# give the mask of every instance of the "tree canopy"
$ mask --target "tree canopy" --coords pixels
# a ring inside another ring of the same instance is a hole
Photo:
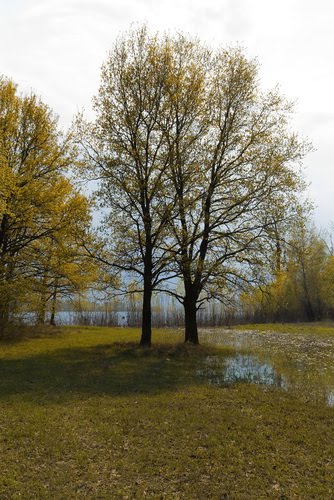
[[[144,25],[118,38],[102,70],[100,90],[94,101],[96,114],[96,122],[89,124],[79,119],[78,128],[84,149],[87,170],[100,181],[99,197],[103,206],[109,210],[105,219],[104,230],[109,232],[109,256],[111,266],[137,274],[143,291],[142,344],[149,344],[151,340],[151,316],[150,303],[153,289],[164,290],[174,295],[185,306],[185,340],[198,343],[196,313],[202,302],[215,297],[226,301],[231,287],[235,290],[258,278],[256,273],[269,241],[270,228],[286,217],[288,207],[302,186],[299,165],[309,146],[290,131],[291,104],[276,89],[264,93],[260,87],[257,62],[248,59],[240,48],[210,50],[199,41],[182,35],[151,35]],[[176,293],[172,285],[163,285],[164,280],[173,276],[182,277],[183,293]]]
[[[43,264],[52,246],[65,247],[69,240],[74,241],[75,235],[85,232],[90,222],[89,208],[85,197],[77,192],[65,174],[77,161],[77,154],[71,143],[69,136],[65,136],[57,129],[57,122],[49,108],[33,93],[23,96],[19,95],[15,84],[7,78],[0,78],[0,85],[0,274],[0,323],[3,328],[17,311],[29,302],[31,309],[31,299],[36,289],[36,281],[41,279]]]

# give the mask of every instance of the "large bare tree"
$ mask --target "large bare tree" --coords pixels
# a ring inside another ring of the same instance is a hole
[[[153,289],[163,289],[160,282],[172,273],[182,277],[184,291],[180,294],[168,288],[185,306],[185,340],[198,344],[196,313],[201,304],[212,297],[225,298],[229,287],[239,287],[251,280],[253,268],[259,264],[272,218],[270,214],[275,206],[275,214],[301,186],[297,165],[308,148],[289,129],[289,118],[292,106],[275,90],[264,94],[259,87],[257,62],[247,59],[239,48],[210,50],[198,41],[182,36],[153,36],[143,27],[119,38],[103,69],[101,87],[95,102],[97,120],[89,128],[85,143],[89,160],[101,182],[100,194],[103,205],[110,207],[114,257],[113,264],[128,272],[136,272],[143,281],[143,321],[142,344],[149,344],[151,337],[150,302]]]
[[[289,118],[293,107],[276,90],[266,93],[261,92],[258,81],[258,67],[256,61],[249,61],[240,49],[219,50],[214,53],[207,52],[198,42],[179,36],[171,41],[171,57],[169,81],[167,85],[169,124],[174,123],[166,131],[170,156],[169,173],[175,195],[175,216],[170,218],[173,243],[175,265],[183,280],[183,295],[173,292],[184,306],[185,318],[185,340],[198,344],[197,311],[203,302],[214,297],[225,301],[232,287],[234,292],[257,278],[256,273],[267,249],[268,229],[273,223],[275,212],[276,220],[285,219],[287,206],[296,199],[292,196],[303,187],[298,165],[309,146],[289,131]]]
[[[104,249],[97,251],[95,256],[101,261],[125,274],[125,281],[131,281],[131,291],[134,287],[143,292],[141,346],[151,345],[151,301],[153,291],[168,274],[166,267],[169,256],[168,250],[163,248],[162,242],[167,236],[166,230],[173,202],[166,202],[168,153],[165,137],[166,124],[161,123],[169,115],[163,110],[166,105],[165,91],[169,56],[168,41],[149,36],[145,26],[127,35],[120,36],[102,69],[101,87],[94,103],[97,116],[94,124],[86,124],[81,118],[77,122],[80,140],[85,152],[86,164],[91,176],[99,180],[98,198],[105,211],[101,229],[107,236]]]

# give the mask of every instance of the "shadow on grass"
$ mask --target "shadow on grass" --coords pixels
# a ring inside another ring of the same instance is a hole
[[[196,366],[212,349],[181,345],[175,346],[156,346],[152,349],[140,349],[137,344],[129,343],[118,343],[91,347],[68,348],[18,359],[0,360],[0,399],[5,399],[15,395],[27,400],[42,404],[50,402],[61,402],[91,395],[104,395],[119,396],[140,393],[148,394],[175,389],[180,386],[191,383],[201,383],[195,376]]]

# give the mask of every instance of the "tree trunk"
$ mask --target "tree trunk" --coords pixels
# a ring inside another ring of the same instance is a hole
[[[1,338],[4,334],[9,322],[9,305],[6,300],[2,303],[0,303],[0,336]]]
[[[144,287],[143,294],[142,317],[142,333],[140,343],[140,347],[147,347],[151,346],[152,330],[151,304],[153,287],[152,288],[153,272],[153,255],[152,236],[151,232],[152,228],[149,206],[148,204],[145,209],[146,210],[146,214],[144,218],[145,224],[145,247],[144,270]]]
[[[152,289],[152,285],[150,280],[144,280],[143,302],[142,311],[142,331],[140,343],[141,347],[148,347],[151,345],[152,329],[151,307]]]
[[[56,307],[56,297],[54,297],[52,301],[51,309],[50,324],[51,326],[55,326],[56,325],[55,321]]]
[[[8,214],[4,214],[1,221],[0,226],[0,255],[2,255],[6,254],[7,250],[7,234],[9,221],[10,219]]]
[[[52,326],[56,326],[55,319],[55,311],[53,307],[51,311],[50,321],[50,325]]]
[[[310,299],[307,297],[304,303],[304,307],[306,316],[308,322],[314,322],[316,318],[315,315],[314,310],[311,303]]]
[[[12,319],[12,315],[14,311],[13,303],[14,301],[13,291],[11,291],[11,287],[14,270],[14,265],[12,261],[7,264],[3,258],[2,267],[2,272],[0,276],[0,283],[2,290],[0,301],[0,336],[3,336],[7,327]],[[2,256],[0,251],[0,262]]]
[[[57,290],[58,280],[56,280],[54,288],[54,292],[52,297],[51,310],[50,325],[54,326],[56,325],[55,320],[56,309],[57,301]]]
[[[302,267],[303,284],[304,298],[304,309],[306,316],[307,322],[311,322],[315,321],[315,315],[310,296],[306,272],[303,264]]]
[[[197,300],[196,296],[187,296],[186,294],[184,301],[185,326],[185,342],[188,342],[198,346],[199,342],[198,333],[197,322],[197,308],[196,306]]]
[[[44,295],[42,295],[41,298],[40,303],[37,314],[37,323],[43,325],[45,324],[46,308],[46,300]]]
[[[140,346],[145,347],[151,346],[152,330],[152,314],[151,309],[152,291],[152,248],[149,234],[147,234],[146,239],[146,254],[145,259],[144,282],[143,298],[142,311],[142,331],[140,343]]]

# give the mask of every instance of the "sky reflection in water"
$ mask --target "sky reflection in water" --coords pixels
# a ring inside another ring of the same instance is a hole
[[[271,333],[267,335],[254,331],[227,331],[213,332],[209,330],[201,333],[209,343],[235,349],[235,354],[229,357],[207,356],[203,367],[197,371],[197,375],[210,384],[219,385],[224,385],[242,382],[281,388],[285,390],[294,391],[304,397],[305,401],[314,400],[321,401],[330,407],[334,407],[334,380],[333,347],[328,339],[313,339],[308,337]]]
[[[197,372],[200,377],[206,379],[210,383],[218,385],[239,382],[245,382],[268,385],[286,388],[287,384],[286,380],[282,375],[277,374],[273,366],[268,363],[264,363],[260,361],[253,355],[248,355],[238,354],[238,355],[222,360],[217,356],[208,356],[206,359],[205,367]]]

